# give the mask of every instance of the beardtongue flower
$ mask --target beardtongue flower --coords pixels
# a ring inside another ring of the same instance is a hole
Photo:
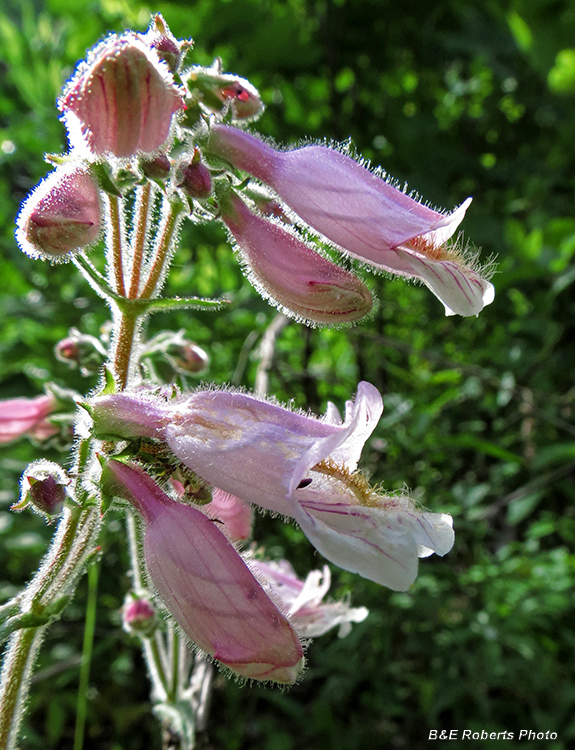
[[[434,552],[442,556],[450,550],[454,540],[451,516],[420,511],[406,496],[389,497],[373,491],[357,467],[363,445],[375,427],[383,408],[381,396],[371,384],[361,382],[354,402],[347,402],[345,420],[341,421],[333,405],[324,420],[301,414],[243,393],[228,391],[199,391],[168,402],[153,396],[128,392],[91,399],[90,405],[96,436],[154,437],[167,444],[177,458],[208,483],[247,502],[295,519],[316,548],[331,562],[395,590],[407,590],[417,576],[418,559]]]
[[[118,157],[129,157],[139,154],[149,154],[158,150],[168,139],[174,113],[184,107],[183,96],[166,64],[152,47],[136,35],[129,33],[122,36],[112,35],[93,49],[86,62],[80,65],[58,102],[68,129],[71,146],[86,146],[95,157],[109,154]]]
[[[494,299],[493,287],[475,268],[475,263],[446,243],[458,228],[471,201],[467,200],[451,213],[442,214],[415,200],[339,151],[322,146],[307,146],[289,151],[277,151],[249,133],[231,126],[216,124],[212,128],[208,144],[209,151],[272,187],[278,195],[304,222],[348,253],[371,266],[402,276],[420,278],[444,304],[447,314],[475,315]]]
[[[231,191],[220,199],[220,217],[236,241],[237,249],[249,279],[263,297],[275,303],[286,315],[314,323],[333,324],[355,321],[369,313],[373,303],[370,292],[359,278],[320,255],[305,244],[297,235],[271,219],[258,216],[252,212],[237,194]]]
[[[100,232],[101,224],[101,210],[98,186],[90,173],[81,167],[73,166],[60,166],[37,186],[24,203],[16,221],[16,238],[21,249],[30,257],[58,261],[67,260],[70,255],[95,242]]]
[[[339,627],[338,637],[345,637],[351,630],[351,622],[360,623],[370,614],[366,607],[352,608],[345,601],[323,602],[331,583],[331,574],[327,565],[321,570],[313,570],[306,576],[305,581],[299,579],[290,563],[284,560],[277,562],[253,559],[249,558],[250,568],[271,585],[273,593],[280,600],[294,627],[302,637],[313,638],[324,634],[335,627]]]
[[[104,492],[124,498],[138,510],[144,521],[144,556],[150,579],[166,608],[191,640],[203,651],[240,676],[263,681],[271,680],[293,685],[303,665],[303,654],[300,641],[287,619],[270,599],[233,546],[213,522],[197,509],[177,502],[168,497],[140,467],[112,460],[105,465],[102,477]]]
[[[34,398],[18,398],[0,401],[0,444],[10,442],[26,435],[39,440],[45,439],[57,433],[57,428],[45,419],[56,409],[56,399],[50,394],[38,396]]]

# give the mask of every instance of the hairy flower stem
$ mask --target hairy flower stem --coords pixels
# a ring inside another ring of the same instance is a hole
[[[29,679],[33,666],[34,659],[41,642],[45,628],[26,628],[18,631],[12,636],[6,653],[0,688],[0,750],[12,750],[16,747],[18,726],[21,718],[22,710],[29,688]]]
[[[110,236],[107,243],[110,254],[109,263],[112,269],[115,289],[118,295],[125,296],[125,290],[123,264],[122,243],[122,227],[120,207],[120,202],[117,196],[108,195],[109,227]]]
[[[182,202],[178,200],[173,200],[170,204],[169,209],[163,223],[160,236],[159,235],[155,256],[153,259],[148,278],[139,296],[140,299],[146,299],[153,296],[164,273],[166,264],[169,258],[173,240],[184,209]]]
[[[129,315],[124,312],[118,315],[119,319],[117,334],[115,341],[114,372],[117,382],[118,390],[124,390],[127,386],[130,378],[132,355],[135,347],[137,332],[139,328],[137,315]]]
[[[138,296],[141,274],[142,260],[143,260],[148,222],[150,201],[152,189],[150,181],[139,191],[139,200],[136,201],[137,209],[136,228],[133,246],[133,256],[132,267],[128,297],[135,300]]]
[[[70,594],[83,568],[86,557],[95,541],[99,528],[99,521],[96,508],[90,507],[84,510],[77,508],[67,511],[61,521],[52,546],[42,565],[32,580],[23,599],[23,612],[32,612],[39,615],[49,615],[50,604],[63,595]],[[16,747],[18,729],[29,686],[29,677],[36,653],[47,625],[20,629],[10,639],[6,652],[0,683],[0,750],[9,750]]]
[[[88,568],[88,598],[85,623],[84,636],[78,693],[75,730],[73,750],[82,750],[83,746],[87,711],[87,701],[92,653],[97,610],[97,588],[99,572],[99,566],[97,562]]]

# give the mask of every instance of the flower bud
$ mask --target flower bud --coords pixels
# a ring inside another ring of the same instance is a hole
[[[181,343],[175,343],[167,347],[166,352],[170,361],[178,371],[184,374],[193,374],[198,375],[203,373],[208,369],[210,360],[208,354],[199,346],[193,342],[188,341]]]
[[[360,279],[350,272],[341,268],[309,247],[295,234],[271,220],[253,214],[237,194],[230,192],[220,201],[220,216],[236,241],[239,255],[247,270],[248,278],[262,296],[275,303],[285,314],[314,323],[335,324],[358,320],[370,312],[373,303],[370,292]]]
[[[57,343],[54,350],[55,355],[58,360],[67,364],[72,368],[78,367],[83,375],[88,375],[98,371],[106,358],[106,352],[100,341],[94,337],[80,332],[76,328],[71,328],[69,336]]]
[[[83,168],[62,166],[57,168],[32,192],[23,205],[17,219],[16,238],[21,249],[30,257],[58,261],[68,260],[68,256],[95,242],[100,232],[101,224],[101,211],[98,185],[90,173]]]
[[[157,182],[161,182],[169,178],[171,165],[168,156],[161,154],[154,159],[148,160],[142,160],[141,165],[142,171],[147,178]]]
[[[186,41],[178,41],[173,35],[169,29],[162,15],[158,13],[153,17],[148,32],[142,37],[157,53],[161,60],[165,62],[172,73],[176,72],[180,66],[182,58],[182,53],[193,43]]]
[[[257,89],[247,80],[238,76],[221,72],[221,61],[218,57],[211,68],[193,67],[189,72],[185,81],[194,99],[199,99],[204,106],[210,111],[216,113],[223,112],[228,105],[231,110],[233,121],[246,121],[256,119],[263,111],[264,107]]]
[[[136,35],[128,33],[120,37],[113,35],[94,48],[86,63],[82,64],[67,86],[59,102],[69,133],[71,146],[87,145],[92,154],[97,156],[109,154],[119,157],[130,157],[138,153],[153,153],[168,140],[174,113],[184,106],[183,98],[167,66],[153,49]]]
[[[290,684],[294,683],[303,665],[303,653],[299,639],[290,624],[267,595],[238,553],[219,528],[198,509],[172,500],[158,486],[140,467],[111,460],[106,465],[102,477],[103,490],[124,498],[140,512],[144,520],[143,552],[150,579],[166,608],[190,639],[205,652],[242,677]]]
[[[122,611],[123,628],[132,635],[140,635],[146,637],[150,637],[154,633],[158,626],[159,622],[156,609],[150,600],[144,597],[139,597],[132,594],[127,594]]]
[[[487,279],[491,271],[489,263],[482,276],[475,260],[448,243],[460,224],[470,203],[470,197],[449,214],[436,211],[401,191],[348,156],[333,148],[312,145],[287,151],[278,151],[246,132],[227,125],[216,124],[212,127],[208,148],[215,155],[226,160],[235,167],[253,175],[274,189],[280,198],[307,224],[350,255],[376,268],[402,276],[420,278],[444,304],[447,314],[476,315],[495,298],[493,286]]]
[[[211,194],[212,188],[212,180],[210,170],[200,160],[199,151],[196,150],[191,162],[181,164],[178,171],[178,175],[179,179],[177,184],[189,198],[207,198]]]
[[[0,444],[10,442],[26,435],[39,440],[47,439],[58,432],[55,426],[49,423],[46,418],[55,410],[57,402],[53,395],[41,395],[31,399],[25,398],[19,398],[0,401]]]
[[[70,479],[62,468],[57,464],[44,460],[40,460],[29,465],[22,476],[21,491],[21,499],[17,506],[12,506],[18,510],[30,505],[41,514],[49,518],[59,515],[63,507],[67,495],[66,488],[70,483]]]

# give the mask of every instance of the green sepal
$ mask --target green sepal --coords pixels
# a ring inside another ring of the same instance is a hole
[[[126,491],[124,487],[120,485],[114,475],[108,470],[108,458],[100,454],[96,454],[102,468],[101,476],[99,481],[101,501],[100,506],[100,512],[102,516],[108,511],[116,498],[126,499]],[[129,455],[126,455],[126,450],[121,453],[113,456],[113,459],[123,463],[128,463]]]
[[[104,366],[104,386],[99,395],[113,395],[118,392],[116,380],[110,368]]]
[[[113,196],[118,197],[122,197],[122,192],[116,184],[112,177],[110,168],[105,163],[95,163],[90,166],[92,166],[92,170],[98,182],[100,188],[105,192]]]
[[[126,169],[120,169],[114,178],[116,187],[121,191],[130,189],[141,181],[141,175],[135,173]]]

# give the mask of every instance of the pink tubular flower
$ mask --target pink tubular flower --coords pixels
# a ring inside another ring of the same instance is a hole
[[[81,64],[59,100],[59,107],[63,112],[72,146],[81,145],[84,141],[93,155],[99,156],[109,153],[120,158],[155,152],[165,143],[169,136],[173,114],[184,106],[183,96],[176,85],[167,65],[143,39],[130,33],[120,36],[112,35],[93,49],[86,63]]]
[[[95,242],[100,232],[101,224],[101,210],[98,186],[90,173],[81,167],[73,166],[60,166],[37,186],[24,203],[17,219],[16,239],[22,250],[31,257],[57,261],[66,260],[69,255]]]
[[[144,557],[151,581],[167,609],[189,638],[202,650],[242,677],[294,684],[303,665],[303,654],[300,641],[290,624],[267,595],[232,545],[213,522],[196,508],[176,502],[166,495],[141,468],[112,460],[104,468],[103,481],[104,490],[128,500],[140,513],[144,521]]]
[[[390,497],[375,492],[356,469],[363,445],[375,427],[383,408],[381,396],[371,384],[361,382],[355,402],[347,401],[345,422],[340,420],[333,406],[324,420],[307,416],[245,394],[231,391],[198,391],[167,403],[158,397],[127,393],[93,398],[90,406],[97,435],[126,437],[149,436],[165,442],[178,459],[211,485],[260,507],[295,519],[316,548],[331,562],[395,590],[407,590],[417,576],[418,558],[435,552],[442,556],[452,548],[454,538],[450,516],[419,511],[406,496]]]
[[[264,298],[272,301],[288,316],[320,324],[334,324],[358,320],[370,312],[373,302],[370,292],[360,279],[350,272],[339,267],[310,248],[294,233],[270,219],[258,216],[252,212],[236,193],[230,191],[220,202],[220,216],[236,241],[239,254],[247,270],[248,278]]]
[[[47,439],[59,431],[45,419],[53,412],[56,406],[56,401],[52,395],[41,395],[31,399],[25,398],[18,398],[0,401],[0,444],[12,441],[26,435],[39,440]]]
[[[274,189],[278,195],[304,222],[351,255],[374,267],[402,276],[420,278],[445,305],[447,314],[475,315],[494,299],[493,286],[475,270],[473,260],[469,261],[446,243],[460,225],[471,198],[449,214],[440,213],[415,200],[339,151],[322,146],[307,146],[289,151],[277,151],[249,133],[231,126],[217,124],[212,127],[208,147],[213,154],[256,177]]]
[[[323,600],[330,588],[331,578],[329,567],[325,565],[322,571],[318,570],[311,571],[303,582],[298,578],[290,563],[284,560],[277,562],[249,559],[251,570],[261,576],[271,585],[273,594],[280,600],[293,626],[302,637],[313,638],[324,634],[335,627],[339,627],[338,637],[345,637],[351,630],[351,623],[363,621],[369,613],[366,607],[352,608],[344,601],[323,603]]]

